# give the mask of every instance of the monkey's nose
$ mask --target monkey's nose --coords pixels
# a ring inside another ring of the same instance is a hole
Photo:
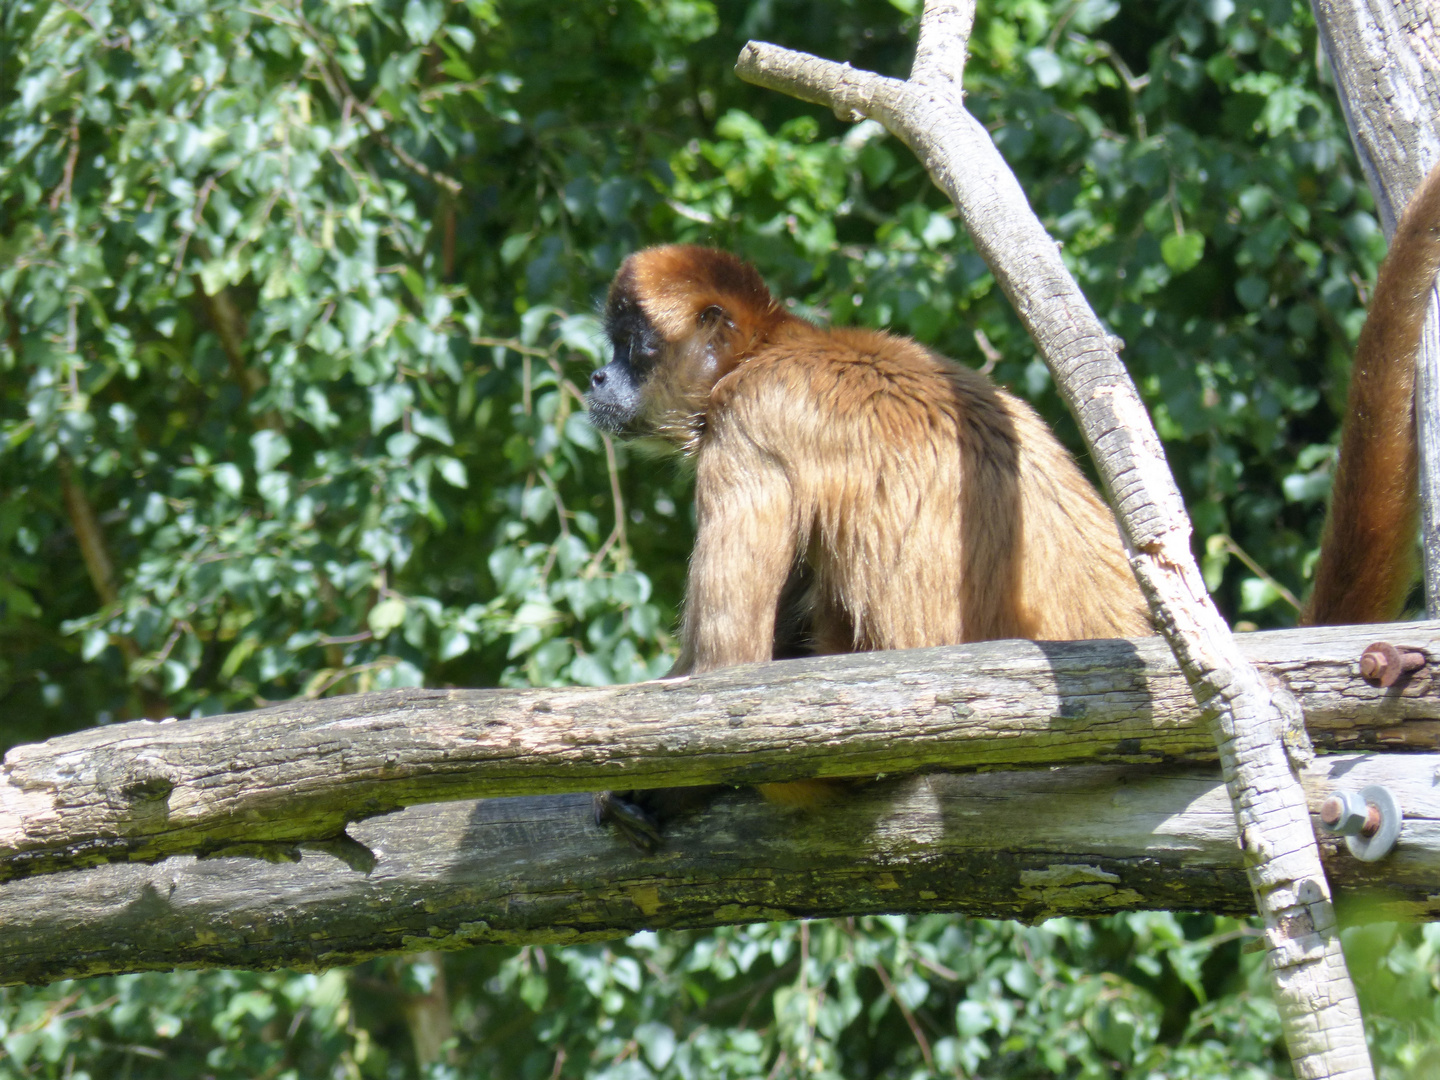
[[[602,369],[598,369],[593,373],[590,382],[590,389],[597,389],[603,386],[607,380],[606,372]]]

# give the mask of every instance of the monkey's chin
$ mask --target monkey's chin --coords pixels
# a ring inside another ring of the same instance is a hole
[[[602,402],[590,401],[587,405],[587,415],[590,422],[597,429],[623,438],[632,436],[636,433],[630,429],[629,422],[630,418],[614,406]]]
[[[587,416],[592,427],[622,439],[632,451],[638,451],[643,457],[655,459],[684,456],[682,449],[671,439],[640,422],[635,418],[602,402],[591,402],[587,407]]]
[[[665,437],[638,418],[620,409],[601,403],[591,403],[587,410],[587,416],[593,427],[633,444],[653,444],[657,447],[664,445],[674,448]]]

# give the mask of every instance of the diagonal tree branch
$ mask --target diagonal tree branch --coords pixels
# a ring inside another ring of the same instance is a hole
[[[964,108],[957,87],[929,77],[929,71],[959,71],[963,60],[938,60],[941,51],[963,59],[967,21],[953,3],[931,1],[921,24],[927,50],[920,70],[926,81],[899,82],[765,44],[749,42],[736,63],[740,78],[831,107],[842,117],[871,116],[908,144],[958,209],[970,235],[1038,346],[1084,435],[1120,520],[1137,578],[1213,732],[1244,843],[1248,877],[1263,919],[1273,987],[1296,1074],[1304,1078],[1372,1076],[1358,1002],[1341,951],[1330,894],[1300,786],[1281,741],[1284,717],[1294,704],[1265,687],[1211,601],[1190,549],[1190,525],[1157,435],[1109,335],[1085,299],[988,133]]]

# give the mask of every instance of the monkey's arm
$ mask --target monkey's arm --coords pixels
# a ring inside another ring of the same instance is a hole
[[[697,538],[690,565],[682,627],[682,651],[668,676],[687,675],[741,663],[771,660],[774,646],[777,607],[797,558],[800,530],[797,523],[797,502],[790,482],[777,459],[754,444],[742,431],[732,429],[719,431],[699,455],[696,480]],[[612,823],[636,849],[651,853],[659,847],[666,822],[675,815],[702,807],[722,787],[714,786],[596,793],[595,823]]]
[[[796,562],[801,531],[798,502],[790,480],[778,459],[757,446],[744,431],[730,426],[719,431],[699,455],[696,480],[697,538],[690,564],[682,626],[682,652],[670,674],[683,675],[772,658],[777,610],[782,592]]]

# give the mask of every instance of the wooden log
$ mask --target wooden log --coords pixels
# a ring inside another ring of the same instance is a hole
[[[1130,641],[1009,642],[786,661],[621,687],[544,690],[403,690],[288,704],[249,713],[179,721],[126,723],[11,749],[0,772],[0,879],[106,862],[238,850],[283,858],[298,842],[342,842],[346,823],[436,800],[712,783],[743,784],[812,776],[873,776],[939,768],[1000,768],[1090,762],[1159,764],[1214,761],[1215,747],[1168,649],[1159,638]],[[1239,640],[1270,679],[1296,696],[1315,744],[1325,749],[1434,749],[1440,736],[1440,711],[1428,666],[1388,690],[1369,686],[1358,675],[1359,653],[1377,638],[1440,657],[1440,622],[1350,628],[1323,628],[1244,635]]]
[[[351,829],[376,858],[368,875],[319,850],[303,850],[297,863],[275,864],[248,858],[172,858],[154,865],[116,864],[0,884],[0,984],[185,966],[319,968],[388,953],[492,943],[570,943],[619,936],[649,928],[703,928],[751,921],[890,912],[951,912],[1026,919],[1162,908],[1242,914],[1253,910],[1230,802],[1216,768],[1083,765],[1052,769],[914,776],[861,785],[850,798],[820,813],[794,813],[765,803],[749,790],[731,791],[673,826],[660,853],[646,857],[592,822],[589,797],[582,794],[429,804],[366,820]],[[1440,754],[1318,757],[1303,777],[1312,810],[1335,787],[1384,782],[1399,800],[1407,819],[1396,851],[1378,863],[1359,863],[1335,840],[1323,841],[1327,871],[1341,898],[1342,918],[1440,918]]]

